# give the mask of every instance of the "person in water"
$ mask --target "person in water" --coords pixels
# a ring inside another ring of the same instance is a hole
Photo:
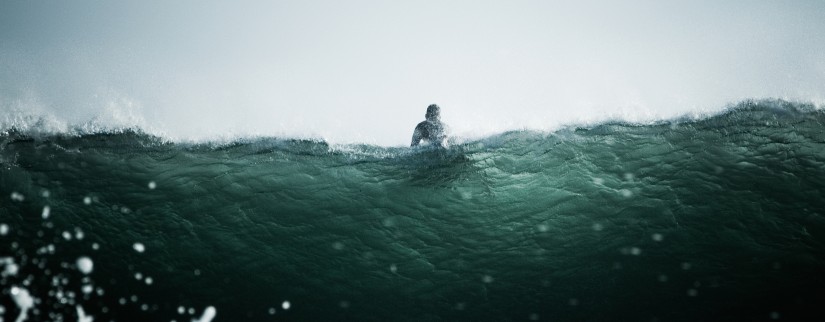
[[[440,107],[434,103],[428,106],[425,116],[425,121],[420,122],[415,128],[412,138],[411,147],[418,146],[422,140],[429,142],[430,145],[439,146],[444,146],[446,135],[446,126],[440,119]]]

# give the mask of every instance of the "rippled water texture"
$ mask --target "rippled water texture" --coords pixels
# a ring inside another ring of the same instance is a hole
[[[361,145],[332,146],[322,142],[265,138],[240,140],[231,144],[181,144],[134,132],[36,136],[11,130],[0,136],[0,259],[3,319],[16,320],[30,293],[29,320],[73,320],[90,315],[97,321],[206,321],[216,312],[215,321],[311,320],[316,321],[473,321],[492,320],[596,321],[823,320],[825,294],[825,113],[808,105],[776,101],[745,102],[723,114],[699,120],[677,120],[645,125],[616,123],[544,133],[517,131],[453,145],[447,150],[389,148]]]

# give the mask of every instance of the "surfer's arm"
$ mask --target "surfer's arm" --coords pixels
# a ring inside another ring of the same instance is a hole
[[[412,138],[411,145],[409,146],[413,147],[418,146],[421,140],[422,140],[421,133],[419,126],[417,126],[414,131]]]

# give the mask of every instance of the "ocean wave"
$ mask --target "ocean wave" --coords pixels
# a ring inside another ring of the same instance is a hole
[[[175,142],[134,129],[40,134],[9,128],[0,137],[0,197],[0,241],[0,265],[4,265],[0,286],[24,303],[36,303],[31,319],[69,319],[82,314],[103,320],[190,320],[205,308],[223,318],[313,320],[503,320],[551,316],[563,320],[757,320],[775,316],[789,318],[821,314],[825,242],[825,114],[816,106],[782,101],[746,101],[714,116],[681,118],[644,124],[619,121],[567,127],[551,132],[518,130],[457,142],[447,148],[384,147],[366,144],[333,144],[320,140],[244,136],[227,142]],[[13,316],[21,311],[6,298],[2,303]]]
[[[292,148],[302,149],[317,145],[313,150],[323,150],[358,153],[370,151],[379,155],[398,150],[386,147],[384,148],[363,143],[343,144],[330,143],[321,138],[292,137],[288,136],[276,137],[257,135],[226,135],[211,139],[193,140],[181,140],[159,134],[157,130],[147,130],[138,124],[124,125],[113,125],[94,120],[77,125],[70,125],[47,116],[37,116],[29,114],[11,112],[0,124],[0,135],[6,140],[34,139],[41,140],[84,140],[84,138],[106,138],[116,145],[130,144],[133,140],[137,144],[175,144],[186,148],[245,149],[256,150]],[[479,137],[453,137],[451,143],[457,147],[465,147],[480,143],[496,145],[503,141],[518,135],[514,133],[535,137],[543,137],[554,134],[559,135],[579,130],[607,131],[611,129],[645,127],[656,130],[664,126],[676,127],[682,125],[708,127],[743,127],[753,125],[792,125],[796,122],[817,118],[822,112],[822,108],[814,103],[796,102],[774,99],[763,99],[759,100],[746,100],[729,106],[717,113],[688,114],[673,118],[656,120],[643,123],[628,122],[621,119],[615,119],[594,123],[570,124],[551,131],[517,129]]]

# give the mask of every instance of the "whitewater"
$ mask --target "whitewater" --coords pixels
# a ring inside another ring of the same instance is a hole
[[[8,127],[0,135],[0,305],[2,318],[10,321],[27,314],[28,320],[163,321],[257,321],[280,320],[317,321],[600,321],[821,320],[825,279],[825,112],[813,104],[778,100],[746,100],[715,115],[666,119],[645,123],[615,121],[543,131],[516,130],[459,141],[446,149],[387,147],[365,144],[333,144],[324,141],[285,137],[241,137],[219,142],[177,142],[129,128],[90,132],[73,130],[56,133]]]

